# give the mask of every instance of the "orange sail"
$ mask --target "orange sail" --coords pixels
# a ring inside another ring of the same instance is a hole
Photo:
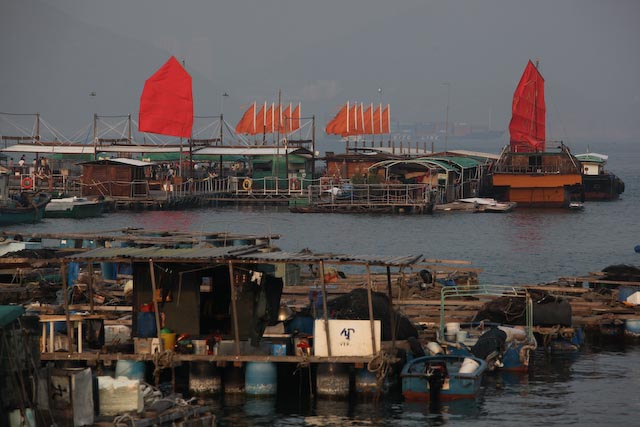
[[[512,116],[509,127],[510,135],[510,151],[515,152],[544,152],[546,148],[546,125],[545,121],[546,109],[544,97],[544,80],[534,64],[529,61],[514,93],[512,107]]]
[[[374,134],[382,134],[382,107],[380,103],[379,105],[375,110],[373,116],[373,128]]]
[[[346,124],[349,106],[349,104],[347,101],[341,108],[333,119],[326,125],[325,132],[331,135],[340,135],[344,132],[346,132]]]
[[[363,133],[367,135],[372,135],[374,134],[373,125],[373,116],[374,112],[373,109],[373,105],[371,104],[366,110],[363,114],[364,116],[364,128]]]
[[[238,123],[235,129],[236,133],[242,134],[246,134],[255,135],[256,131],[255,124],[256,126],[256,119],[255,115],[256,103],[254,102],[246,111]]]
[[[282,126],[281,133],[287,134],[291,132],[291,126],[292,128],[291,119],[291,104],[287,105],[287,106],[282,114]]]
[[[351,107],[348,111],[348,115],[347,120],[346,129],[343,129],[343,133],[340,135],[344,136],[357,135],[358,133],[358,121],[359,111],[357,103]]]
[[[301,110],[301,106],[299,102],[298,104],[295,108],[292,113],[291,128],[291,132],[295,131],[300,129]]]
[[[390,105],[388,104],[382,113],[382,134],[390,134]]]
[[[270,107],[266,110],[265,119],[265,133],[274,133],[274,124],[275,114],[274,109],[275,107],[273,102]]]
[[[140,101],[139,120],[139,131],[179,137],[190,138],[192,133],[193,123],[193,110],[192,79],[181,64],[173,56],[145,82]]]
[[[256,134],[260,134],[267,133],[266,128],[266,101],[261,107],[259,111],[256,115],[256,125],[255,130]]]

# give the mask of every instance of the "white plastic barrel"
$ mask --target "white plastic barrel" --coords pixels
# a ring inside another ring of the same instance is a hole
[[[478,369],[479,365],[479,363],[474,360],[470,358],[465,358],[460,368],[459,373],[469,374],[474,372]]]

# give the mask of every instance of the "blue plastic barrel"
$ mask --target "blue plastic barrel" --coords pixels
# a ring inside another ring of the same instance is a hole
[[[101,262],[101,267],[103,279],[110,280],[115,280],[117,277],[117,264],[112,262]]]
[[[145,377],[145,370],[146,366],[144,361],[118,360],[116,366],[115,374],[116,378],[122,376],[126,377],[133,380],[139,380],[144,381]]]
[[[139,312],[137,318],[137,327],[138,337],[143,338],[148,338],[157,337],[157,330],[155,316],[155,312]]]
[[[253,395],[275,395],[277,391],[277,366],[275,363],[267,362],[248,362],[246,366],[245,377],[245,393]]]

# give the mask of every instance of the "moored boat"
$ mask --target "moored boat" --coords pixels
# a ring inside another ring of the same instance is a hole
[[[581,196],[582,190],[582,176],[579,162],[571,153],[567,146],[559,142],[559,151],[548,151],[546,137],[546,110],[544,96],[544,80],[535,64],[529,61],[514,94],[512,108],[512,118],[509,126],[510,136],[510,144],[502,153],[493,170],[492,179],[494,194],[497,199],[516,202],[523,207],[568,207],[571,201]]]
[[[104,199],[90,199],[82,197],[73,197],[51,199],[51,202],[47,205],[44,213],[44,217],[49,218],[69,218],[80,219],[100,216],[102,214],[105,204]]]
[[[441,355],[419,357],[406,363],[401,372],[402,392],[405,399],[410,400],[427,401],[450,400],[470,398],[475,398],[479,391],[483,374],[487,368],[486,361],[473,356],[455,355]]]
[[[43,192],[21,192],[8,199],[0,200],[0,225],[5,225],[23,223],[32,223],[41,221],[46,205],[51,201],[51,195]]]
[[[609,156],[596,153],[577,154],[576,157],[581,163],[585,200],[592,201],[616,200],[625,189],[625,185],[623,181],[613,173],[606,170],[605,166]]]

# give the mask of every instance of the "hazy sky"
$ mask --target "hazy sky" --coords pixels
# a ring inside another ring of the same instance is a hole
[[[316,114],[320,130],[346,100],[390,103],[394,121],[444,121],[447,91],[442,82],[450,82],[450,120],[506,129],[510,118],[511,97],[528,59],[538,60],[547,85],[548,137],[569,140],[632,140],[640,138],[640,0],[538,0],[534,1],[502,0],[252,0],[215,1],[207,0],[4,0],[0,5],[0,83],[0,113],[41,113],[43,119],[68,136],[92,122],[92,114],[137,116],[144,81],[172,55],[184,61],[193,78],[195,115],[218,115],[222,107],[222,92],[231,95],[223,101],[225,117],[234,126],[249,102],[276,101],[280,89],[284,101],[302,102],[303,115]],[[0,130],[6,134],[6,125],[0,122]]]

